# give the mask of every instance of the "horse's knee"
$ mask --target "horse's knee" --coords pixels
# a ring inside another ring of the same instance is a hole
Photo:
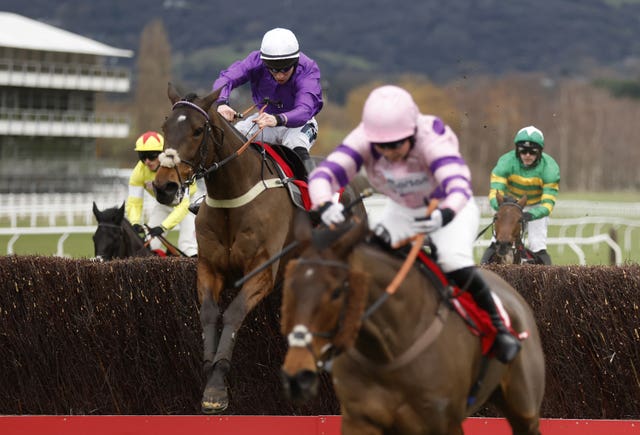
[[[220,314],[220,310],[217,304],[210,298],[205,298],[201,305],[200,316],[200,320],[202,325],[215,324],[218,319]]]

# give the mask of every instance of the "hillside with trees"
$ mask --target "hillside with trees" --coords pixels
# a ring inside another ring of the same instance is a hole
[[[382,0],[275,1],[267,3],[248,0],[241,3],[183,0],[115,0],[108,2],[87,2],[76,0],[13,2],[0,0],[0,9],[19,13],[136,53],[130,65],[134,73],[134,88],[127,101],[103,102],[132,112],[133,132],[159,128],[169,106],[166,97],[166,81],[173,80],[183,92],[207,93],[219,70],[258,47],[264,31],[275,26],[289,27],[297,33],[303,50],[318,61],[323,74],[325,107],[318,117],[321,131],[314,152],[327,154],[358,121],[364,97],[376,83],[398,82],[412,91],[423,112],[441,115],[458,133],[462,149],[472,169],[476,193],[486,193],[490,171],[499,155],[511,149],[513,136],[521,126],[533,124],[545,131],[547,150],[560,163],[562,174],[561,190],[619,190],[640,188],[636,167],[640,159],[634,127],[640,115],[640,1],[620,0],[522,0],[505,2],[497,0],[457,0],[396,3]],[[131,163],[130,143],[103,143],[101,156],[120,159],[124,167]],[[235,92],[232,101],[241,110],[248,105],[247,92]]]

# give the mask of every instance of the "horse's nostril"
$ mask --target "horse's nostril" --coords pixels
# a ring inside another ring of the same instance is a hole
[[[168,182],[163,185],[159,185],[153,184],[153,188],[156,195],[156,199],[162,204],[167,205],[171,205],[176,197],[179,190],[179,185],[174,182]]]
[[[317,375],[314,371],[308,370],[302,370],[296,374],[295,378],[298,384],[302,389],[307,390],[311,389],[314,385],[317,380]]]
[[[284,391],[287,397],[295,402],[302,403],[317,395],[318,389],[318,377],[317,373],[311,370],[302,370],[298,372],[293,376],[289,375],[283,370],[281,373],[281,379]]]

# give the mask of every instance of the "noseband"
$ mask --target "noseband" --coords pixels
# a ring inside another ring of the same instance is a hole
[[[124,229],[121,225],[114,224],[106,222],[98,222],[98,227],[114,228],[115,229],[119,230],[119,235],[121,243],[123,243]],[[105,259],[109,260],[114,257],[113,256],[111,256]],[[97,256],[103,259],[105,258],[101,256],[102,255]]]
[[[522,239],[524,234],[524,230],[526,225],[526,222],[523,217],[523,208],[516,202],[503,202],[500,206],[500,208],[504,206],[515,206],[520,212],[520,216],[519,220],[520,226],[520,230],[518,239],[511,243],[513,249],[518,250],[524,245]],[[495,224],[497,220],[497,213],[493,219],[493,236],[497,241],[495,228]]]
[[[177,102],[172,106],[172,111],[180,107],[187,107],[197,111],[205,118],[203,125],[203,134],[202,139],[198,147],[200,160],[196,163],[179,157],[177,151],[172,156],[165,153],[161,157],[161,166],[175,169],[180,183],[180,191],[183,192],[197,179],[204,177],[210,172],[217,170],[220,164],[215,162],[210,168],[206,168],[205,164],[208,154],[208,142],[207,140],[210,136],[212,141],[215,145],[215,140],[213,136],[213,127],[208,113],[197,105],[184,99]],[[179,170],[176,163],[184,163],[191,168],[191,175],[183,181]],[[163,160],[163,158],[169,157],[170,161]],[[224,138],[224,131],[219,129],[221,133]],[[177,157],[178,162],[174,160]]]
[[[339,352],[331,342],[324,346],[319,355],[314,350],[311,345],[313,337],[317,337],[332,340],[343,327],[349,300],[349,281],[347,277],[340,286],[334,289],[333,292],[345,292],[345,297],[339,315],[338,320],[335,325],[330,331],[316,332],[312,332],[304,325],[300,324],[295,326],[288,336],[287,336],[289,347],[304,347],[310,352],[318,369],[323,370],[329,365],[328,361],[331,361]],[[350,270],[349,264],[339,261],[319,259],[306,259],[302,258],[298,260],[298,264],[307,264],[331,267],[336,267]]]

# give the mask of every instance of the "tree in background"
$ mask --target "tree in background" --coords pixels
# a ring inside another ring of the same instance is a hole
[[[452,127],[458,136],[462,152],[471,170],[475,195],[484,195],[488,193],[490,172],[499,157],[514,147],[513,138],[519,129],[528,125],[535,125],[545,133],[545,150],[556,159],[561,169],[561,199],[563,191],[640,190],[640,174],[637,170],[640,154],[636,130],[640,112],[640,103],[632,98],[617,98],[586,80],[570,79],[554,81],[541,74],[510,74],[498,78],[487,76],[453,82],[439,88],[424,77],[407,75],[383,83],[399,84],[411,92],[422,112],[439,116]],[[360,122],[363,104],[369,92],[383,82],[376,80],[358,86],[348,93],[344,107],[328,103],[318,116],[320,126],[318,142],[313,149],[314,155],[327,155]]]
[[[167,93],[167,85],[171,78],[171,49],[163,23],[161,19],[154,19],[145,26],[141,34],[137,62],[137,73],[135,81],[135,98],[133,110],[134,125],[132,126],[131,137],[135,138],[142,132],[150,130],[159,130],[163,120],[170,108]]]

